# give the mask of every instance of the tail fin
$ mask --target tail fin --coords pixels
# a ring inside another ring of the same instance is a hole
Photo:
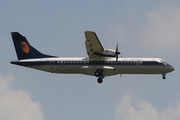
[[[39,58],[54,57],[56,56],[52,56],[43,54],[30,45],[25,37],[17,32],[12,32],[11,34],[13,41],[17,56],[18,60],[26,59]]]

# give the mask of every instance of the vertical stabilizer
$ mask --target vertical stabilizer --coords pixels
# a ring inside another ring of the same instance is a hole
[[[43,54],[30,45],[26,38],[27,37],[25,37],[17,32],[12,32],[11,34],[13,41],[17,56],[18,60],[27,59],[39,58],[54,57],[54,56],[47,55]]]

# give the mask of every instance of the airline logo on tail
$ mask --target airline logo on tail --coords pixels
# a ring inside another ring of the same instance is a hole
[[[51,58],[56,56],[52,56],[43,54],[30,45],[27,40],[25,36],[22,35],[17,32],[13,32],[11,33],[15,49],[16,49],[16,53],[18,58],[18,60],[26,59],[39,58]]]
[[[30,49],[27,43],[23,41],[20,42],[22,51],[26,53],[29,53]]]

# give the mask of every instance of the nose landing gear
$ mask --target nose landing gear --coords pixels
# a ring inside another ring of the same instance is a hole
[[[103,81],[104,76],[103,75],[103,70],[101,69],[97,69],[97,71],[93,74],[97,77],[98,77],[97,81],[98,83],[102,83]]]
[[[162,78],[165,79],[166,79],[166,74],[162,74]]]

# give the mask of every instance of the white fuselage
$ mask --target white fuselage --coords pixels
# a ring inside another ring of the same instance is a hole
[[[89,58],[64,58],[58,57],[60,58],[48,58],[32,59],[28,59],[16,61],[12,61],[11,63],[40,70],[49,72],[54,73],[73,74],[78,74],[93,75],[94,77],[94,73],[99,69],[103,70],[103,76],[107,76],[119,74],[164,74],[173,71],[174,69],[173,67],[162,60],[163,59],[157,58],[119,58],[116,62],[116,58],[97,60],[89,60]]]

